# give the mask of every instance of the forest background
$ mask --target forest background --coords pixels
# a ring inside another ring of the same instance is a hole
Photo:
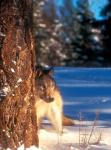
[[[36,52],[38,56],[37,60],[37,64],[45,66],[57,66],[88,67],[111,67],[111,44],[110,40],[111,36],[111,2],[110,0],[98,1],[97,0],[97,4],[93,5],[94,0],[56,0],[34,0],[34,11],[33,15],[34,19],[34,31],[36,47]],[[101,8],[97,8],[98,4],[101,4]],[[93,10],[92,7],[96,7]],[[95,16],[98,15],[99,17]]]

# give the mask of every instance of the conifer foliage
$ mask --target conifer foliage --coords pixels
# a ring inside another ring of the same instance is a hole
[[[111,66],[111,1],[109,0],[108,0],[107,5],[106,3],[105,8],[104,6],[101,12],[101,16],[105,19],[103,19],[103,27],[102,32],[104,36],[103,35],[104,50],[104,58],[107,64]]]
[[[37,5],[34,5],[34,17],[36,44],[36,50],[39,57],[37,60],[38,63],[43,65],[58,66],[80,66],[93,67],[110,66],[111,64],[111,57],[110,47],[111,47],[110,43],[111,29],[110,31],[111,23],[110,19],[111,17],[110,12],[110,8],[111,2],[109,1],[107,5],[103,8],[102,15],[103,16],[102,20],[97,20],[91,10],[91,2],[88,0],[79,0],[75,1],[71,0],[62,0],[62,3],[58,5],[58,1],[54,0],[50,1],[51,0],[41,0],[33,2]]]

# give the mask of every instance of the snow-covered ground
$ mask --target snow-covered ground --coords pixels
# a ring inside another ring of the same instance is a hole
[[[94,126],[94,131],[93,128],[93,123],[95,122],[82,122],[82,124],[81,126],[79,125],[73,127],[69,126],[70,127],[64,127],[64,130],[62,135],[57,134],[51,127],[52,126],[47,125],[46,124],[45,129],[41,129],[39,132],[39,137],[40,149],[45,150],[111,150],[111,128],[107,128],[107,127],[101,125],[97,126],[98,125]]]
[[[62,135],[59,135],[52,127],[49,123],[45,123],[42,129],[40,129],[38,133],[39,139],[39,148],[32,146],[31,147],[26,149],[27,150],[111,150],[111,127],[108,127],[104,126],[104,122],[98,121],[94,122],[88,121],[75,121],[79,123],[78,124],[74,126],[65,126]],[[17,149],[18,150],[24,150],[24,144]],[[10,150],[12,149],[8,149],[6,150]]]

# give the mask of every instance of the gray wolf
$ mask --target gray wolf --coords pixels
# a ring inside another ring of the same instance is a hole
[[[72,120],[68,118],[63,115],[63,102],[61,94],[59,89],[58,86],[57,86],[52,74],[53,74],[53,72],[52,68],[47,69],[42,67],[38,67],[36,70],[36,89],[37,93],[36,100],[35,109],[36,107],[37,122],[39,129],[44,117],[47,117],[50,121],[58,133],[62,133],[63,129],[63,126],[66,122],[66,126],[67,125],[71,123],[71,125],[74,124]]]

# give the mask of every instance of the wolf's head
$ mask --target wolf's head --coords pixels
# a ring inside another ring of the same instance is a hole
[[[37,67],[36,70],[36,85],[37,93],[39,97],[47,102],[51,102],[55,100],[54,99],[53,95],[54,91],[57,87],[54,79],[52,75],[53,74],[53,70],[54,69],[50,68]]]

